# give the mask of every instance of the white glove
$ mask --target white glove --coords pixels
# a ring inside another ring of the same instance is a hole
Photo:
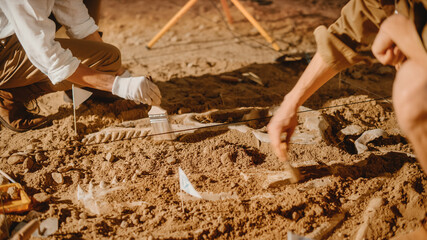
[[[136,77],[125,77],[117,76],[114,81],[112,89],[112,94],[116,95],[125,99],[132,100],[137,103],[141,103],[158,106],[161,102],[161,94],[159,88],[151,80],[150,76],[144,77],[146,76]]]

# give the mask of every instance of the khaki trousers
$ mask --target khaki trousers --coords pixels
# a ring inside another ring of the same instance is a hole
[[[70,89],[72,84],[65,80],[55,85],[53,85],[46,75],[36,68],[30,61],[23,48],[15,35],[0,40],[0,90],[22,87],[35,84],[40,86],[43,89],[48,89],[52,92],[57,91],[61,91]],[[75,39],[56,39],[64,49],[69,49],[76,58],[80,59],[82,64],[101,72],[114,74],[121,68],[121,55],[119,50],[114,46],[106,43]]]

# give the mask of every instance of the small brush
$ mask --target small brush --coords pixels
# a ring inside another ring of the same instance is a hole
[[[175,135],[172,131],[169,121],[167,111],[163,109],[159,106],[152,106],[151,110],[148,113],[148,114],[152,128],[152,134],[154,135],[154,139],[158,141],[162,141],[165,140],[169,141],[177,139]]]
[[[292,166],[289,160],[288,153],[287,155],[288,147],[286,142],[282,142],[280,145],[280,149],[282,153],[282,156],[280,157],[279,158],[280,161],[284,162],[285,166],[287,170],[291,175],[291,183],[295,183],[300,181],[301,179],[301,175],[298,169],[297,169],[293,167]]]

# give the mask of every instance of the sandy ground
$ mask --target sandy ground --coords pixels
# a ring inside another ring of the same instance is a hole
[[[265,182],[268,177],[285,169],[274,155],[265,139],[265,129],[268,119],[239,124],[244,126],[206,128],[191,132],[181,132],[175,141],[159,141],[142,135],[150,126],[146,118],[149,107],[120,100],[110,103],[90,99],[78,109],[78,137],[73,132],[72,105],[63,101],[61,92],[39,98],[41,112],[54,118],[51,126],[26,133],[14,133],[2,127],[0,138],[1,159],[0,168],[19,182],[30,196],[34,196],[31,212],[8,215],[14,226],[35,216],[59,218],[59,229],[50,239],[285,239],[288,231],[318,239],[353,239],[363,231],[364,239],[388,239],[417,229],[427,214],[427,181],[408,143],[398,128],[390,100],[391,90],[395,71],[391,68],[375,64],[371,66],[359,65],[343,72],[320,89],[304,106],[318,111],[300,113],[299,139],[294,139],[289,152],[292,164],[305,176],[300,182],[266,189]],[[274,61],[283,54],[308,56],[316,50],[312,32],[320,24],[328,25],[335,20],[346,1],[304,1],[274,0],[272,5],[260,5],[255,2],[241,1],[244,5],[277,41],[283,51],[275,52],[234,6],[230,8],[235,23],[229,27],[223,19],[219,1],[200,0],[150,51],[144,46],[186,1],[167,1],[103,0],[101,26],[105,41],[114,44],[122,50],[123,63],[134,76],[150,74],[161,89],[163,96],[162,107],[168,111],[174,128],[187,128],[214,123],[231,123],[253,118],[268,117],[295,83],[307,64],[306,58],[289,58],[281,62]],[[192,184],[206,199],[199,200],[179,191],[178,167],[183,169]],[[384,134],[380,138],[370,141],[365,152],[358,154],[355,145],[362,132],[381,128]],[[259,84],[241,75],[250,72],[257,74],[263,83]],[[234,83],[222,80],[223,75],[240,77],[242,82]],[[356,124],[358,131],[345,135],[340,130]],[[319,133],[319,118],[329,126]],[[92,185],[92,196],[82,195],[90,190]],[[114,141],[121,134],[124,140]],[[10,156],[21,152],[23,157]],[[78,198],[78,186],[82,189]],[[254,136],[258,132],[261,140]]]

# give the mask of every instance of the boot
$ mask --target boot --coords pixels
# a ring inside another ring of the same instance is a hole
[[[48,123],[48,119],[43,116],[29,112],[25,105],[29,101],[47,93],[52,91],[48,89],[44,89],[36,85],[38,84],[34,84],[25,87],[21,87],[12,89],[8,89],[0,90],[0,121],[3,125],[11,130],[18,132],[23,132],[40,127]]]

